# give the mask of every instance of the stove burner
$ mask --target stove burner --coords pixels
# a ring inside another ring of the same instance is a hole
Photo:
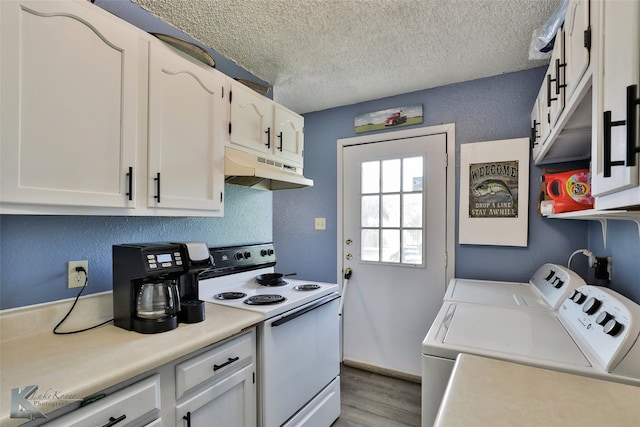
[[[274,294],[262,294],[258,295],[255,295],[248,298],[244,301],[245,304],[252,305],[269,305],[278,304],[286,301],[286,298],[280,295]]]
[[[298,291],[307,291],[316,290],[321,288],[321,286],[316,284],[301,284],[303,285],[298,285],[292,288],[295,290]]]
[[[246,296],[246,294],[241,292],[225,292],[214,295],[214,299],[221,300],[233,300],[242,298]]]

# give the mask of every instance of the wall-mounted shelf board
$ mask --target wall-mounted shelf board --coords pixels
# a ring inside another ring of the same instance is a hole
[[[632,221],[636,223],[638,227],[639,238],[640,236],[640,211],[628,210],[599,210],[592,209],[586,210],[548,215],[547,218],[561,219],[588,220],[597,221],[601,224],[603,239],[603,243],[606,249],[607,220],[623,220]]]

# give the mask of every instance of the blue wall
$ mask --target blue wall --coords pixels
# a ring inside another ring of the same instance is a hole
[[[315,186],[308,189],[274,193],[274,241],[279,251],[279,271],[297,271],[299,276],[317,280],[336,281],[337,186],[336,165],[337,139],[354,136],[354,117],[364,113],[406,105],[423,104],[425,126],[452,123],[456,125],[456,176],[459,176],[459,148],[462,143],[523,137],[528,137],[530,112],[544,76],[544,68],[508,74],[401,95],[313,113],[305,115],[305,175],[315,181]],[[517,281],[526,281],[542,263],[551,262],[566,265],[569,256],[574,250],[587,247],[587,224],[582,221],[560,221],[540,218],[536,212],[541,170],[532,164],[530,176],[529,229],[529,246],[524,248],[465,245],[456,245],[456,277]],[[327,231],[314,231],[314,217],[327,217]],[[586,263],[576,258],[573,266],[586,276]],[[457,234],[458,208],[456,202],[456,230]],[[459,186],[456,182],[456,201],[458,200]]]
[[[74,297],[79,289],[67,289],[67,262],[71,260],[89,260],[89,285],[83,294],[112,290],[112,274],[111,245],[122,243],[170,241],[204,241],[210,246],[221,246],[272,241],[272,195],[268,192],[231,185],[225,185],[225,218],[167,218],[145,217],[55,216],[0,215],[0,308],[4,309]]]

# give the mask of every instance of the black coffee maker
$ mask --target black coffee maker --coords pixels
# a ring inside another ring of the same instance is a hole
[[[195,323],[205,320],[205,315],[204,302],[199,299],[199,274],[203,271],[210,269],[213,265],[212,259],[209,249],[205,243],[197,242],[189,242],[187,243],[179,243],[183,250],[184,274],[178,278],[178,286],[180,298],[180,302],[179,321],[185,323]]]
[[[156,333],[168,331],[177,327],[179,321],[186,323],[194,323],[204,320],[204,303],[198,298],[198,273],[213,266],[207,245],[203,243],[140,243],[130,244],[114,245],[112,249],[113,261],[113,300],[114,324],[119,327],[142,333]]]

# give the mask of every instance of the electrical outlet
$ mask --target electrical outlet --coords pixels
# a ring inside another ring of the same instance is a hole
[[[78,261],[68,261],[68,288],[75,288],[84,286],[87,280],[88,270],[88,260],[82,260]],[[80,267],[84,268],[84,272],[82,271],[76,271],[76,267]]]
[[[611,281],[611,257],[596,257],[595,274],[595,278],[598,280],[602,280]]]

